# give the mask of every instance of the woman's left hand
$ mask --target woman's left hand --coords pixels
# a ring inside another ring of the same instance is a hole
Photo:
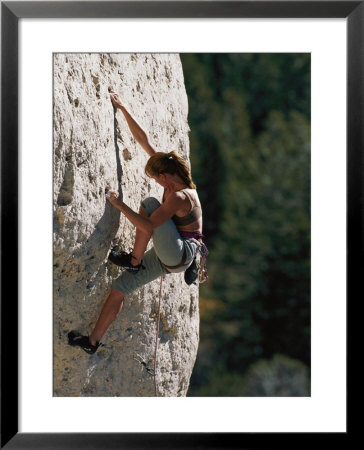
[[[118,201],[119,194],[116,191],[110,190],[108,192],[107,190],[106,196],[107,200],[113,205]]]

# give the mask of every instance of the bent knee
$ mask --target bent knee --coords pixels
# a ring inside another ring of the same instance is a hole
[[[124,298],[124,294],[120,291],[114,288],[112,288],[109,295],[113,297],[112,298],[116,300],[121,300],[121,302]]]
[[[143,209],[146,214],[149,215],[151,214],[162,205],[161,204],[155,197],[148,197],[141,202],[141,209]]]

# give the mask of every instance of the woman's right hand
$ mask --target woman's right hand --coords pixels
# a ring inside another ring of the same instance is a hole
[[[113,105],[116,109],[121,109],[123,106],[118,96],[114,91],[110,90],[110,98]]]

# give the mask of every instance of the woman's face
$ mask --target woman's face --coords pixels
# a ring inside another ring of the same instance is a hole
[[[167,187],[167,178],[165,174],[161,174],[151,177],[159,184],[163,187]]]

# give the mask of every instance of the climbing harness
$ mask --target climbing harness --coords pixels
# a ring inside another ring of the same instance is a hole
[[[206,261],[208,254],[208,250],[205,244],[203,243],[202,238],[205,237],[201,234],[196,232],[180,232],[181,237],[190,238],[195,242],[198,248],[197,252],[199,253],[199,261],[197,261],[197,254],[195,258],[197,266],[198,272],[198,279],[200,284],[204,283],[207,280],[208,276],[207,270]],[[168,266],[162,263],[167,272],[170,273],[170,270],[176,269],[186,265],[185,265],[187,254],[185,248],[184,250],[181,261],[178,265],[174,266]]]

